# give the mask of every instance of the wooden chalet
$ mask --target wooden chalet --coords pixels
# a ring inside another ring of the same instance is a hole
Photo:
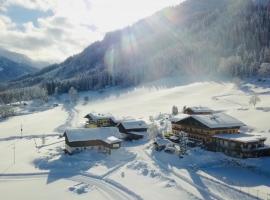
[[[86,128],[105,127],[109,127],[116,126],[117,122],[116,124],[115,118],[112,115],[108,114],[103,114],[92,112],[94,113],[90,113],[83,117],[87,119],[86,126]]]
[[[228,155],[230,155],[236,157],[246,158],[253,157],[267,156],[270,155],[270,147],[265,145],[264,143],[267,138],[259,135],[254,135],[242,133],[238,133],[240,134],[220,134],[213,136],[213,138],[212,143],[209,143],[208,146],[209,149],[215,151],[223,152]]]
[[[146,135],[148,127],[146,123],[144,121],[140,120],[130,120],[128,121],[124,121],[120,122],[117,126],[119,130],[123,135],[123,137],[127,140],[135,140],[143,138]]]
[[[116,127],[104,127],[100,128],[90,128],[92,129],[84,128],[70,129],[66,130],[64,134],[65,140],[65,152],[69,154],[72,154],[76,152],[79,152],[86,149],[98,150],[98,151],[110,154],[112,150],[117,149],[121,147],[121,142],[122,142],[120,133]]]
[[[192,107],[188,107],[184,106],[183,111],[184,114],[195,115],[195,114],[197,115],[210,114],[214,113],[214,110],[211,109],[207,107],[198,106]]]
[[[267,148],[263,145],[266,138],[262,138],[258,136],[254,136],[246,134],[240,134],[240,127],[245,126],[242,122],[226,114],[222,113],[218,113],[214,114],[193,115],[189,115],[185,114],[179,115],[172,119],[172,129],[174,134],[178,135],[182,131],[186,132],[190,140],[202,142],[206,148],[210,150],[216,151],[220,151],[232,156],[241,157],[254,157],[263,155],[267,154]]]

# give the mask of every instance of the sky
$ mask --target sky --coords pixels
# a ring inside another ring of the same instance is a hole
[[[0,47],[4,48],[8,50],[24,54],[37,61],[60,62],[69,56],[79,53],[86,47],[96,40],[101,40],[106,32],[121,28],[132,24],[140,19],[144,18],[165,7],[179,4],[183,0],[0,0]]]

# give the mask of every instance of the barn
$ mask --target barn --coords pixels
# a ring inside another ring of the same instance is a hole
[[[147,133],[148,126],[147,125],[143,120],[129,120],[125,121],[119,122],[117,126],[119,130],[123,135],[126,140],[137,140],[143,138]]]
[[[119,149],[121,146],[121,135],[116,127],[103,127],[101,128],[82,128],[70,129],[66,130],[64,134],[65,140],[65,152],[69,154],[71,154],[82,151],[88,149],[97,150],[100,152],[102,152],[110,154],[112,150]]]

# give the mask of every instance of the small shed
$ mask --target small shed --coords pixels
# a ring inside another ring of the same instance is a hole
[[[121,135],[117,128],[113,127],[104,127],[100,128],[90,128],[92,129],[82,128],[70,129],[66,130],[64,134],[65,140],[65,152],[69,154],[87,149],[95,149],[110,154],[112,150],[120,148],[122,140],[121,139]]]
[[[143,138],[147,133],[148,127],[146,123],[142,120],[129,120],[127,121],[123,121],[119,123],[118,124],[117,126],[119,130],[123,135],[125,139],[130,140],[135,140]]]

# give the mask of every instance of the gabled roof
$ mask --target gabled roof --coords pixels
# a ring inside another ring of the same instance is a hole
[[[121,135],[118,129],[114,127],[104,127],[100,128],[85,128],[67,129],[65,132],[65,134],[69,142],[78,142],[94,140],[101,140],[107,143],[113,143],[120,142],[121,140]]]
[[[171,119],[172,122],[176,122],[186,118],[190,117],[190,115],[181,113],[178,114],[173,116]]]
[[[191,110],[195,113],[199,113],[204,112],[210,113],[215,112],[213,110],[207,107],[197,106],[193,106],[195,107],[188,107],[185,109],[190,109]]]
[[[113,120],[114,120],[114,117],[110,114],[109,113],[107,114],[93,112],[88,114],[83,118],[92,118],[94,120],[105,119],[109,118]]]
[[[147,129],[148,127],[146,123],[142,120],[131,120],[127,121],[122,121],[121,123],[125,129],[143,129],[141,128]]]
[[[246,125],[242,122],[236,119],[235,118],[224,113],[214,113],[216,114],[198,115],[191,115],[183,118],[177,121],[177,120],[174,122],[179,122],[183,120],[188,118],[192,118],[198,121],[206,126],[210,128],[220,128],[235,127],[239,127],[244,126]]]

